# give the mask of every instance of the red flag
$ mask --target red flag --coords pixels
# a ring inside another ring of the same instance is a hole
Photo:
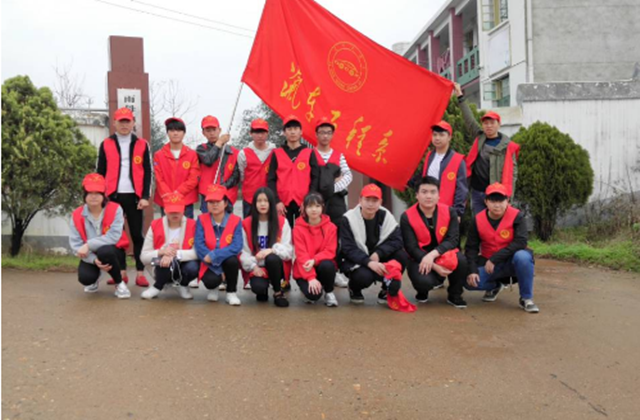
[[[315,145],[315,121],[324,115],[338,126],[331,146],[345,154],[350,167],[394,188],[402,190],[418,165],[431,139],[431,126],[441,120],[449,100],[452,89],[451,82],[414,64],[397,54],[375,43],[343,22],[312,0],[267,0],[248,63],[242,78],[264,102],[282,117],[293,114],[303,119],[303,137]]]

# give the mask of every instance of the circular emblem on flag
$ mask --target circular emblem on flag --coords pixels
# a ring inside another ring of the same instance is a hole
[[[306,164],[303,162],[299,162],[297,165],[297,169],[301,171],[305,169],[306,168]]]
[[[225,240],[227,244],[227,245],[231,244],[232,240],[233,240],[233,236],[232,234],[228,234],[225,239]]]
[[[505,229],[500,232],[500,236],[504,239],[508,239],[510,237],[510,233],[509,231]]]
[[[439,232],[441,236],[445,236],[448,230],[448,227],[444,226],[440,228]]]
[[[227,167],[229,171],[232,171],[234,167],[233,168],[233,164],[229,163]]]
[[[184,161],[182,165],[184,169],[189,169],[191,165],[192,164],[188,161]]]
[[[135,156],[133,160],[134,163],[137,164],[141,164],[143,159],[142,158],[141,156]]]
[[[190,238],[188,241],[188,246],[192,247],[194,243],[194,238]]]
[[[447,179],[451,181],[453,181],[454,180],[456,176],[454,172],[449,172],[447,175]]]
[[[353,93],[362,88],[366,81],[368,73],[368,68],[366,60],[359,48],[350,42],[342,41],[333,45],[329,52],[327,62],[329,72],[330,76],[334,82],[340,89],[349,93]]]

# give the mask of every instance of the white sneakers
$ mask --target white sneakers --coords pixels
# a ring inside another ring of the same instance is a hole
[[[242,305],[240,300],[235,292],[231,292],[231,293],[228,292],[225,299],[226,303],[232,306],[238,306]]]
[[[207,300],[211,301],[212,302],[217,302],[219,299],[219,290],[217,287],[216,289],[210,290],[207,296]]]
[[[199,282],[197,278],[190,282],[188,286],[191,288],[199,288]]]
[[[349,287],[348,286],[348,278],[342,273],[340,272],[336,273],[336,274],[334,283],[336,287],[345,288]]]
[[[155,287],[152,286],[143,291],[140,298],[150,300],[154,298],[155,298],[159,295],[161,291]]]
[[[122,281],[116,286],[115,295],[116,297],[120,299],[126,299],[130,298],[131,294],[128,288],[126,282]]]
[[[181,298],[186,300],[193,299],[193,296],[189,289],[189,287],[184,286],[180,286],[176,289],[178,289],[178,292]]]
[[[98,291],[100,280],[100,276],[97,281],[94,284],[90,285],[84,287],[84,292],[87,293],[94,293]]]
[[[325,293],[325,305],[328,307],[336,307],[338,306],[338,302],[333,292],[329,292],[331,293]]]

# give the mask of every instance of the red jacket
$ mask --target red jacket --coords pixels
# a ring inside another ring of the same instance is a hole
[[[496,230],[492,227],[488,219],[488,210],[486,209],[475,216],[477,229],[480,239],[480,255],[488,259],[492,257],[495,253],[509,245],[514,240],[514,230],[513,225],[517,215],[519,214],[519,210],[509,205]]]
[[[294,270],[294,278],[308,280],[317,279],[315,267],[308,272],[303,269],[303,265],[309,260],[313,259],[316,266],[324,260],[335,261],[337,246],[337,228],[330,220],[329,216],[323,214],[320,224],[313,226],[309,225],[302,216],[296,220],[293,232],[293,239],[295,255]]]
[[[163,195],[176,191],[184,196],[185,205],[190,205],[197,201],[198,197],[198,181],[200,173],[199,160],[196,152],[187,146],[183,145],[178,159],[176,160],[170,149],[169,142],[154,154],[154,169],[156,180],[156,188],[154,202],[161,207],[163,207]]]
[[[209,185],[213,185],[215,176],[220,162],[219,158],[210,166],[202,164],[200,167],[199,193],[203,195],[207,195],[207,189]],[[221,184],[220,179],[226,180],[230,178],[236,166],[239,151],[235,147],[229,146],[232,152],[225,161],[225,166],[220,168],[221,173],[218,176],[218,180],[217,185]],[[232,204],[236,202],[238,195],[238,185],[227,189],[227,197]],[[206,150],[211,146],[208,142],[201,145]]]

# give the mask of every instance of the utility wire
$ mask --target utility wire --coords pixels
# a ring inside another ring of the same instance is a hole
[[[255,33],[255,30],[246,28],[207,18],[195,15],[164,7],[141,1],[137,0],[129,0],[134,3],[139,3],[146,6],[181,15],[210,22],[213,23],[227,26],[233,28],[254,33]]]
[[[235,32],[224,29],[214,27],[172,17],[162,15],[151,12],[138,9],[118,4],[103,0],[94,0],[97,2],[120,8],[138,12],[139,13],[145,14],[169,20],[188,24],[204,28],[227,33],[235,35],[246,38],[253,39],[254,37],[249,35]]]

